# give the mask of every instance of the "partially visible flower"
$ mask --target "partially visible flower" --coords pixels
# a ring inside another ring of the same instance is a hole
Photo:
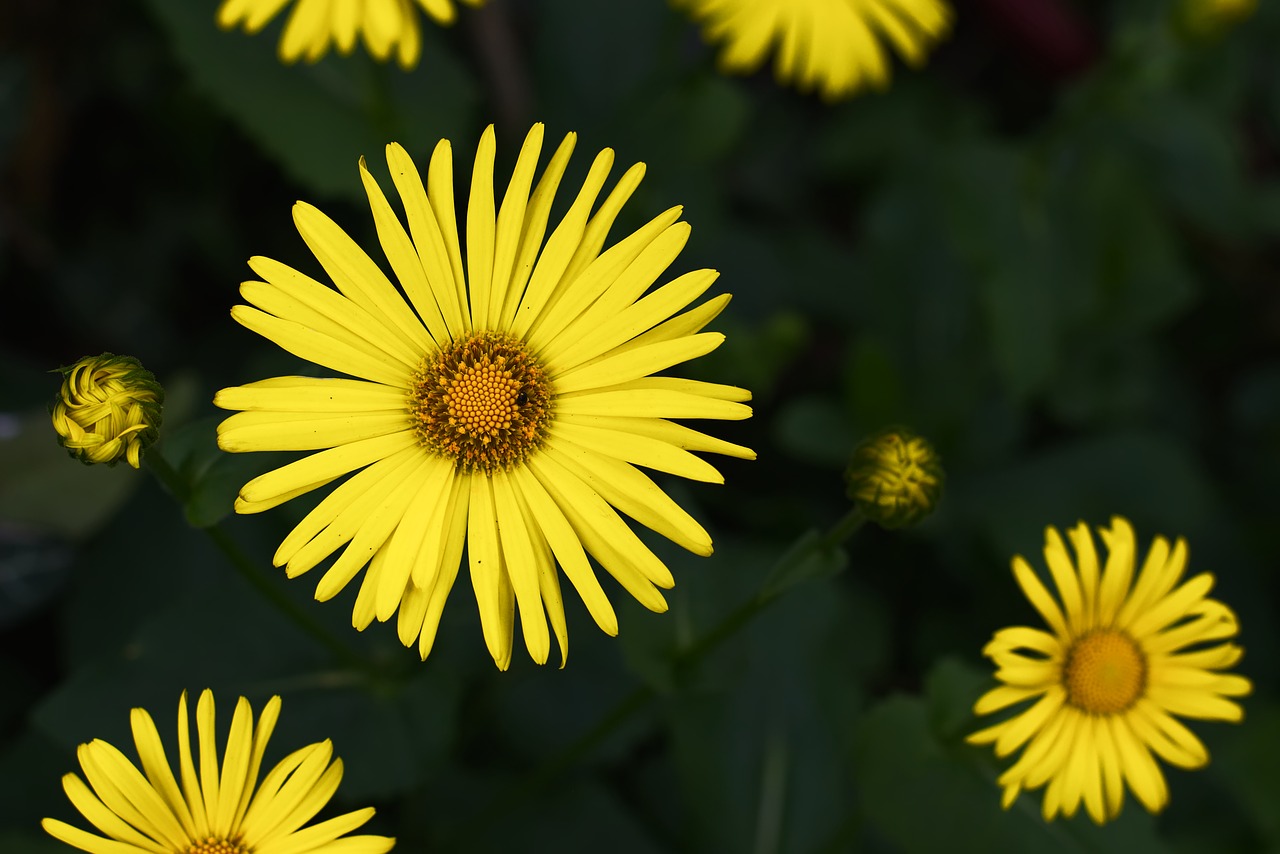
[[[106,838],[54,819],[44,818],[41,826],[58,840],[92,854],[370,854],[391,851],[395,839],[374,835],[346,836],[374,816],[374,808],[365,808],[304,827],[333,798],[343,774],[342,761],[332,757],[332,743],[327,740],[296,750],[282,760],[257,784],[266,747],[279,715],[281,698],[272,696],[254,728],[251,706],[242,696],[234,713],[220,771],[216,752],[214,695],[206,688],[196,705],[197,751],[193,759],[185,691],[179,701],[177,727],[179,769],[176,778],[153,720],[143,708],[132,709],[131,725],[142,771],[119,750],[101,739],[79,746],[77,754],[88,784],[73,772],[62,777],[63,788],[76,809]]]
[[[1051,631],[1018,626],[999,630],[983,651],[997,666],[1001,684],[977,700],[975,714],[984,715],[1035,700],[1006,720],[967,737],[971,744],[993,744],[1000,758],[1026,746],[1017,762],[999,777],[1006,810],[1022,791],[1047,785],[1041,810],[1045,819],[1074,815],[1082,803],[1096,824],[1118,816],[1127,786],[1150,812],[1159,812],[1168,800],[1168,789],[1154,755],[1182,769],[1205,766],[1209,756],[1202,742],[1174,716],[1239,722],[1244,713],[1233,699],[1251,693],[1250,680],[1224,671],[1239,662],[1244,650],[1226,641],[1239,633],[1235,615],[1227,606],[1206,596],[1215,580],[1205,572],[1180,584],[1188,558],[1187,543],[1156,537],[1134,583],[1137,560],[1134,532],[1127,519],[1113,517],[1111,527],[1098,529],[1108,552],[1102,571],[1092,535],[1083,521],[1067,533],[1075,550],[1075,563],[1056,528],[1047,527],[1044,553],[1061,606],[1021,556],[1013,558],[1014,576]]]
[[[889,428],[863,441],[855,450],[845,474],[848,496],[856,502],[866,516],[887,529],[914,525],[933,511],[941,495],[944,477],[940,458],[927,440],[901,428]]]
[[[1253,15],[1257,7],[1257,0],[1183,0],[1178,9],[1178,19],[1184,30],[1193,37],[1213,39],[1222,36],[1230,29]]]
[[[394,51],[398,63],[407,70],[417,65],[421,49],[421,36],[416,5],[441,25],[452,24],[456,17],[455,2],[474,7],[481,6],[484,0],[294,0],[294,5],[279,44],[279,57],[283,63],[292,63],[301,58],[309,62],[317,62],[333,45],[342,55],[350,54],[359,35],[369,51],[378,61],[386,61]],[[291,0],[224,0],[217,14],[218,26],[229,30],[240,24],[249,35],[259,32]]]
[[[139,468],[141,453],[156,440],[161,422],[164,391],[151,372],[145,370],[135,358],[105,353],[94,357],[85,357],[68,367],[59,368],[64,377],[60,392],[49,410],[59,443],[75,458],[86,464],[114,464],[123,458],[135,469]]]
[[[601,197],[615,156],[609,148],[599,153],[558,221],[551,218],[577,136],[568,134],[537,177],[545,129],[538,123],[528,133],[506,188],[495,198],[496,137],[492,125],[482,135],[469,176],[465,219],[457,217],[452,145],[441,139],[423,176],[401,145],[387,145],[387,166],[405,212],[403,224],[362,158],[360,170],[383,253],[400,287],[332,219],[301,201],[293,208],[296,226],[335,288],[262,256],[248,262],[261,280],[244,282],[232,318],[293,354],[351,378],[279,377],[218,391],[214,405],[236,412],[218,426],[218,446],[231,453],[282,450],[316,452],[245,483],[234,506],[238,513],[260,513],[345,477],[284,539],[272,560],[294,578],[338,554],[317,584],[316,599],[329,600],[363,572],[351,619],[357,629],[396,617],[399,638],[428,657],[444,606],[464,562],[469,568],[485,642],[497,666],[508,668],[517,624],[532,659],[545,664],[553,639],[567,657],[567,625],[558,566],[602,631],[617,634],[617,617],[588,555],[644,606],[659,613],[668,607],[660,589],[673,587],[672,573],[622,518],[622,513],[699,556],[712,554],[711,535],[640,468],[721,484],[724,477],[696,451],[753,460],[755,452],[677,423],[682,418],[737,420],[751,416],[748,390],[661,374],[718,348],[725,336],[705,330],[730,300],[724,293],[697,304],[719,274],[697,269],[660,284],[691,234],[675,206],[612,243],[608,232],[645,171],[635,164]]]
[[[775,72],[779,82],[794,84],[800,91],[818,90],[827,101],[848,97],[865,88],[886,89],[890,79],[889,59],[881,42],[888,40],[911,67],[920,67],[929,49],[949,31],[952,12],[945,0],[671,0],[701,22],[706,40],[724,43],[719,62],[725,71],[748,74],[762,65],[770,51],[776,49]]]

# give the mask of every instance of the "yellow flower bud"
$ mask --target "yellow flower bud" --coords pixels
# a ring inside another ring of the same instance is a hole
[[[846,474],[848,496],[855,501],[866,516],[887,529],[913,525],[933,511],[940,497],[944,478],[939,458],[931,445],[924,439],[900,428],[888,428],[862,442],[855,450]]]
[[[58,442],[75,458],[86,464],[114,464],[123,458],[135,469],[139,468],[141,453],[156,440],[161,422],[164,392],[152,373],[146,370],[132,357],[104,353],[95,357],[84,357],[71,366],[60,368],[64,378],[59,394],[50,409],[53,425],[59,436]]]

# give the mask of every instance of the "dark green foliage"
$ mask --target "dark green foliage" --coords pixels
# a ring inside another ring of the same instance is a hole
[[[215,0],[19,5],[0,14],[0,338],[0,852],[55,852],[38,819],[74,817],[58,785],[80,741],[104,737],[132,755],[127,710],[146,706],[170,740],[179,692],[214,688],[224,728],[240,693],[259,707],[277,692],[285,705],[267,760],[330,736],[347,769],[336,807],[377,806],[373,827],[416,851],[807,852],[880,851],[1253,851],[1279,847],[1280,705],[1276,520],[1280,511],[1280,7],[1271,4],[1217,43],[1180,42],[1163,1],[1070,3],[1098,50],[1071,75],[1046,70],[984,3],[958,3],[957,30],[920,72],[898,68],[890,91],[831,106],[778,87],[768,75],[722,78],[695,28],[663,0],[494,0],[447,31],[424,23],[423,62],[409,74],[356,54],[285,68],[274,59],[280,19],[255,38],[214,27]],[[426,664],[381,623],[358,635],[349,626],[354,586],[328,604],[310,600],[320,568],[293,582],[268,565],[276,546],[316,497],[247,518],[231,513],[238,486],[293,455],[225,455],[215,449],[216,389],[273,375],[315,372],[229,320],[247,257],[263,254],[320,275],[289,219],[293,200],[314,201],[382,262],[355,165],[362,154],[382,179],[385,143],[401,141],[423,169],[437,138],[452,138],[456,173],[466,177],[480,132],[497,122],[499,176],[507,175],[530,121],[546,121],[549,150],[569,130],[580,137],[555,213],[563,211],[596,150],[616,149],[615,177],[637,160],[649,171],[612,232],[615,239],[672,205],[684,205],[693,238],[670,274],[712,266],[734,299],[714,325],[729,341],[688,374],[754,390],[755,418],[707,429],[758,450],[758,461],[717,460],[725,486],[658,481],[712,532],[717,552],[705,560],[653,543],[678,580],[666,615],[649,614],[606,579],[621,625],[617,640],[600,633],[566,582],[570,653],[566,669],[533,666],[518,648],[509,673],[494,670],[463,569]],[[974,701],[992,679],[980,648],[997,628],[1037,621],[1008,570],[1013,553],[1037,559],[1046,525],[1105,524],[1114,513],[1132,519],[1144,548],[1157,533],[1189,540],[1192,571],[1210,571],[1243,624],[1241,672],[1255,681],[1243,725],[1196,724],[1214,759],[1204,772],[1168,771],[1172,804],[1152,818],[1130,796],[1120,820],[1099,830],[1084,817],[1045,825],[1034,792],[1003,813],[995,780],[1006,763],[964,743]],[[138,356],[170,393],[159,450],[179,473],[178,502],[143,472],[73,466],[57,446],[45,413],[61,365],[102,349]],[[841,474],[858,439],[892,423],[932,440],[946,464],[947,490],[936,513],[907,533],[874,529],[772,576],[779,597],[702,656],[687,652],[765,586],[778,560],[847,513]],[[265,569],[277,588],[366,664],[336,661],[233,572],[202,529],[215,525]],[[493,57],[492,26],[509,30],[513,51]]]

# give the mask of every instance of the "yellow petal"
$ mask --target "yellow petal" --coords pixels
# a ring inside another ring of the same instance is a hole
[[[376,412],[404,409],[406,405],[406,389],[368,382],[336,378],[316,378],[289,376],[272,378],[240,386],[225,388],[215,394],[214,405],[227,410],[253,411],[331,413]]]
[[[527,337],[528,331],[540,317],[552,296],[562,284],[565,272],[581,242],[591,209],[607,177],[613,162],[613,150],[605,149],[597,155],[576,198],[547,241],[540,254],[510,327],[513,334],[523,339]]]
[[[505,670],[509,664],[513,639],[514,615],[512,591],[504,576],[492,485],[487,477],[473,475],[470,479],[470,504],[467,529],[467,547],[472,583],[479,608],[483,633],[489,652],[499,668]]]
[[[513,484],[506,472],[495,472],[491,479],[500,545],[503,553],[505,571],[515,595],[525,642],[530,655],[537,664],[544,664],[548,658],[550,640],[541,595],[534,544],[524,520]]]
[[[438,307],[452,337],[460,336],[468,327],[459,297],[465,286],[455,280],[455,272],[443,228],[429,202],[419,174],[414,163],[402,146],[393,142],[386,147],[387,163],[405,211],[415,251],[422,265],[433,300]],[[445,209],[442,215],[452,222],[454,215],[452,209]],[[457,274],[461,275],[460,260],[457,266]]]
[[[702,295],[718,277],[718,272],[710,270],[698,270],[681,276],[634,303],[626,306],[606,317],[600,317],[595,325],[581,330],[581,336],[558,347],[555,359],[567,370],[615,348],[624,353],[627,348],[620,347],[663,321]],[[678,335],[670,338],[681,338],[686,336]]]
[[[586,393],[557,399],[557,414],[660,418],[704,418],[730,420],[741,420],[750,417],[752,409],[739,403],[708,398],[701,395],[662,390],[637,390]]]
[[[620,430],[581,424],[566,418],[556,418],[551,432],[595,453],[698,481],[716,483],[724,483],[723,476],[710,464],[673,444],[648,437],[629,430]],[[606,423],[608,419],[595,419]]]
[[[483,133],[477,151],[472,174],[467,211],[467,280],[469,287],[471,318],[475,329],[490,329],[489,319],[494,261],[495,225],[493,178],[496,143],[493,125],[489,125]]]
[[[511,299],[512,278],[526,221],[526,209],[530,201],[530,192],[544,135],[544,125],[536,122],[531,128],[523,144],[497,216],[493,247],[492,285],[486,317],[487,325],[492,328],[503,328],[504,318],[503,309]]]
[[[529,460],[527,466],[570,524],[581,543],[624,588],[645,607],[660,613],[668,609],[665,600],[655,586],[653,576],[665,582],[659,573],[666,572],[661,563],[622,521],[607,503],[584,483],[546,455],[542,454]]]
[[[705,529],[645,475],[625,462],[598,454],[557,436],[546,444],[543,453],[596,492],[601,498],[639,522],[695,554],[706,556],[712,554],[712,541]],[[662,586],[669,576],[664,567],[661,576]]]
[[[582,543],[563,513],[535,476],[524,466],[513,470],[512,475],[538,526],[561,566],[598,626],[609,635],[614,636],[618,630],[616,615],[585,555]]]
[[[541,251],[553,202],[576,142],[576,134],[569,133],[564,138],[539,180],[529,200],[512,273],[501,312],[497,319],[495,329],[510,330]],[[569,257],[565,255],[566,264]]]

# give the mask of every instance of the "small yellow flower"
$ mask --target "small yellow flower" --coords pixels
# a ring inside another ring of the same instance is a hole
[[[912,67],[921,65],[929,49],[950,30],[951,10],[945,0],[671,0],[702,23],[706,40],[724,43],[719,63],[728,72],[749,73],[760,67],[771,50],[777,49],[775,69],[779,82],[792,83],[802,91],[817,89],[827,101],[848,97],[865,88],[886,89],[890,78],[889,62],[881,41],[888,40]]]
[[[75,458],[86,464],[114,464],[123,458],[135,469],[139,468],[141,453],[156,440],[161,422],[164,392],[154,376],[132,357],[104,353],[99,356],[82,358],[71,366],[59,369],[64,375],[63,384],[50,410],[59,443]]]
[[[215,737],[215,710],[212,692],[204,690],[197,705],[198,753],[193,758],[185,691],[178,706],[179,773],[176,779],[154,722],[143,708],[132,709],[131,724],[142,771],[113,745],[98,739],[79,746],[77,754],[88,785],[74,772],[63,776],[63,788],[74,806],[105,838],[55,819],[44,818],[42,828],[59,840],[91,854],[381,854],[394,848],[393,838],[372,835],[346,836],[374,816],[374,808],[365,808],[304,827],[331,800],[342,778],[343,764],[332,756],[332,743],[326,739],[286,755],[258,784],[262,760],[281,708],[280,697],[271,697],[254,728],[252,710],[246,698],[240,698],[234,713],[220,772]]]
[[[417,65],[421,49],[421,35],[416,6],[441,25],[450,25],[456,18],[455,2],[474,7],[481,6],[484,0],[294,0],[295,4],[279,44],[279,58],[288,65],[302,58],[309,62],[318,61],[333,44],[342,55],[351,54],[358,36],[362,38],[369,52],[379,61],[386,61],[394,51],[399,64],[407,70]],[[251,35],[260,31],[291,0],[224,0],[217,14],[218,26],[230,30],[239,24]]]
[[[1007,809],[1022,791],[1047,785],[1041,810],[1046,820],[1075,814],[1082,802],[1092,819],[1100,824],[1119,815],[1126,785],[1150,812],[1159,812],[1169,799],[1165,780],[1152,754],[1182,769],[1205,766],[1209,756],[1202,742],[1174,716],[1237,722],[1244,716],[1239,704],[1227,698],[1249,695],[1252,683],[1238,675],[1220,672],[1238,663],[1244,650],[1226,641],[1239,633],[1235,613],[1207,595],[1215,579],[1206,572],[1179,584],[1187,563],[1187,543],[1155,537],[1135,584],[1136,544],[1129,521],[1115,516],[1110,527],[1099,529],[1108,553],[1102,572],[1093,537],[1083,522],[1067,533],[1077,555],[1074,563],[1058,530],[1047,527],[1044,554],[1061,602],[1060,606],[1021,555],[1013,560],[1015,578],[1052,631],[1020,626],[999,630],[983,651],[998,666],[996,677],[1003,683],[980,698],[973,711],[981,716],[1035,700],[1009,719],[967,737],[973,744],[992,744],[1001,758],[1024,746],[1021,758],[998,779]]]
[[[866,516],[887,529],[913,525],[932,512],[941,496],[943,477],[940,458],[926,440],[903,429],[891,428],[873,436],[860,444],[854,451],[846,476],[849,497],[856,502]]]

